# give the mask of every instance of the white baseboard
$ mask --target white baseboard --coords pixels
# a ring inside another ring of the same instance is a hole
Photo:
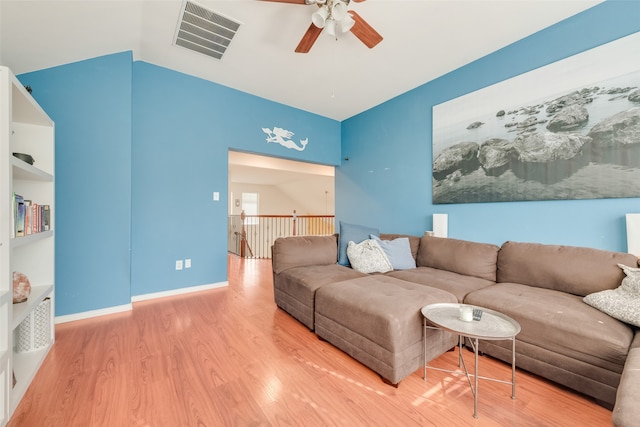
[[[181,288],[172,290],[133,296],[131,298],[131,303],[107,308],[60,316],[56,316],[54,320],[55,324],[63,323],[80,320],[133,310],[133,302],[143,301],[158,298],[178,295],[218,288],[226,287],[229,285],[228,281],[210,284],[200,285],[185,288]]]
[[[123,312],[132,310],[132,303],[100,309],[77,313],[68,315],[56,316],[53,323],[57,324],[80,320],[101,316]]]
[[[132,302],[136,302],[159,298],[163,297],[179,295],[184,294],[217,288],[226,287],[229,285],[228,281],[210,284],[200,285],[189,287],[159,292],[140,295],[132,296],[131,299]]]

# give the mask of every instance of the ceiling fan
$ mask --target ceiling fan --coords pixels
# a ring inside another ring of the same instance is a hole
[[[334,36],[338,33],[350,31],[368,47],[372,48],[382,41],[383,37],[360,16],[354,10],[346,10],[351,0],[263,0],[269,1],[296,4],[309,5],[317,5],[319,9],[313,13],[311,18],[312,22],[305,34],[303,36],[295,50],[298,53],[308,53],[322,31],[326,30],[329,35]],[[355,2],[362,2],[366,0],[352,0]]]

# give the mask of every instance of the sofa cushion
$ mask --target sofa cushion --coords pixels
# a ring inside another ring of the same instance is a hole
[[[590,248],[532,243],[505,242],[502,246],[498,255],[497,274],[497,281],[518,283],[566,292],[583,297],[595,292],[618,287],[624,277],[622,270],[616,266],[619,263],[631,266],[637,266],[637,258],[633,255]]]
[[[335,235],[328,236],[300,236],[281,238],[276,239],[272,248],[272,269],[276,274],[293,267],[335,264],[337,259],[337,240]]]
[[[294,267],[283,272],[278,275],[279,289],[283,290],[288,294],[309,306],[313,308],[314,293],[321,287],[327,284],[366,276],[366,274],[358,272],[352,269],[334,263],[329,265],[319,265],[300,267]]]
[[[512,283],[497,283],[497,284],[472,292],[465,297],[465,303],[497,310],[517,320],[522,328],[517,340],[596,366],[615,372],[621,373],[634,332],[631,327],[615,319],[584,303],[581,297],[564,292],[543,288]]]
[[[358,243],[351,241],[348,243],[347,252],[348,258],[352,268],[363,273],[384,273],[392,270],[393,268],[390,262],[379,244],[373,239],[368,239]]]
[[[455,297],[448,292],[408,282],[384,275],[372,275],[362,278],[329,284],[319,289],[316,298],[316,334],[347,353],[379,374],[394,385],[423,365],[423,334],[421,308],[429,304],[444,302],[456,302]],[[443,331],[429,329],[428,334],[427,361],[437,357],[455,345],[457,338]]]
[[[618,266],[624,271],[627,277],[624,278],[620,287],[612,290],[606,290],[590,294],[583,298],[584,302],[601,311],[621,321],[640,327],[640,268],[634,268],[619,264]]]
[[[401,237],[390,240],[383,240],[371,234],[371,238],[376,241],[384,252],[391,265],[394,270],[403,270],[416,268],[416,263],[411,250],[409,238],[405,237]]]
[[[318,289],[327,284],[367,276],[350,268],[334,263],[327,265],[316,265],[290,268],[274,276],[274,296],[276,304],[301,322],[310,329],[314,329],[315,294]]]
[[[349,241],[359,243],[370,238],[371,234],[379,236],[379,230],[375,228],[355,224],[351,224],[340,221],[340,230],[338,244],[338,264],[345,266],[350,266],[349,260],[347,254],[347,248]]]
[[[454,297],[448,292],[423,286],[381,275],[374,275],[363,278],[333,283],[318,290],[316,311],[331,319],[338,319],[341,324],[390,351],[394,351],[421,340],[422,332],[422,316],[420,310],[425,305],[443,302],[456,302]],[[407,305],[411,306],[411,315],[407,314]]]
[[[453,272],[426,267],[416,267],[418,268],[408,270],[388,272],[386,275],[394,277],[411,282],[447,291],[456,296],[458,302],[462,303],[466,295],[471,292],[495,284],[495,282],[481,278],[460,274]]]
[[[421,239],[416,265],[420,267],[429,267],[484,279],[496,282],[496,264],[499,247],[495,245],[447,238],[443,238],[425,235]]]

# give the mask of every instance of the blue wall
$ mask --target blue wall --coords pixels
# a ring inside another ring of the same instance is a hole
[[[608,1],[556,25],[548,28],[343,122],[342,127],[342,156],[350,159],[336,170],[336,216],[342,220],[374,226],[385,232],[400,232],[420,235],[426,230],[432,229],[431,218],[432,213],[447,213],[449,217],[449,237],[501,244],[507,240],[528,241],[588,246],[611,250],[626,251],[625,212],[640,212],[640,198],[526,202],[482,203],[445,205],[432,205],[432,152],[432,106],[636,32],[640,31],[640,2]]]
[[[142,62],[135,62],[134,67],[134,106],[133,161],[132,296],[190,286],[227,281],[227,200],[228,148],[275,156],[286,155],[295,159],[335,165],[340,161],[340,123],[202,80]],[[266,135],[261,128],[283,127],[296,132],[296,137],[309,137],[307,148],[300,153],[266,141]],[[192,259],[192,269],[175,271],[175,259]],[[220,192],[220,202],[211,201],[214,190]]]
[[[33,88],[33,96],[54,121],[56,142],[55,159],[56,315],[69,314],[130,303],[130,278],[131,178],[131,126],[132,62],[131,53],[121,53],[18,76],[21,82]]]
[[[227,166],[229,149],[332,165],[340,162],[340,123],[336,121],[142,62],[133,62],[131,52],[125,52],[21,75],[21,83],[33,86],[35,98],[56,123],[56,315],[61,316],[129,304],[132,296],[227,281]],[[307,148],[301,152],[267,142],[263,129],[275,126],[295,131],[297,137],[310,139]],[[192,268],[175,271],[175,260],[192,259]],[[220,202],[211,200],[214,190],[220,193]]]

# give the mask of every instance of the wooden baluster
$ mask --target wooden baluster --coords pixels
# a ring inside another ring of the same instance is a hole
[[[293,236],[296,236],[297,233],[296,230],[297,216],[295,208],[293,211]]]
[[[242,210],[240,215],[241,223],[241,237],[240,252],[240,256],[241,258],[245,258],[246,246],[246,238],[245,221],[246,215],[244,210]]]

